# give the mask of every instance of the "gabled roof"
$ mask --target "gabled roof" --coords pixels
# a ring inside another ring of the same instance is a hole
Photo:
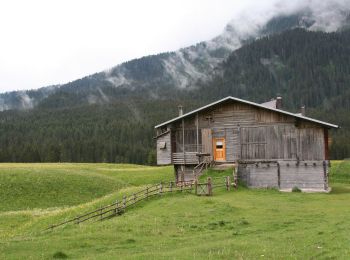
[[[157,125],[157,126],[154,127],[157,128],[164,126],[168,124],[189,116],[213,106],[224,102],[230,100],[260,108],[267,110],[276,112],[282,114],[291,116],[300,119],[311,122],[330,128],[339,128],[339,126],[322,121],[318,120],[298,114],[296,114],[282,110],[269,107],[253,102],[237,98],[230,96],[227,97],[209,104],[192,111],[185,114],[181,116],[179,116],[170,120]]]

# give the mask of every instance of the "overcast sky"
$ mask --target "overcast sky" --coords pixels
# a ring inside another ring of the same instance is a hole
[[[204,40],[209,40],[222,32],[226,24],[232,19],[236,19],[243,24],[248,22],[239,18],[242,13],[249,13],[251,17],[258,17],[257,13],[263,13],[262,19],[266,19],[266,14],[281,9],[281,3],[291,9],[296,5],[314,2],[315,7],[321,6],[323,2],[335,1],[347,4],[350,0],[113,0],[0,0],[0,92],[23,89],[31,89],[56,84],[62,84],[102,70],[108,69],[124,61],[147,55],[176,50]]]
[[[244,9],[253,4],[251,0],[119,0],[110,1],[106,0],[22,0],[0,0],[0,92],[13,90],[39,88],[48,85],[65,83],[84,76],[107,69],[124,61],[143,56],[173,50],[193,44],[203,40],[208,40],[221,33],[228,22]],[[273,0],[259,0],[267,4]]]

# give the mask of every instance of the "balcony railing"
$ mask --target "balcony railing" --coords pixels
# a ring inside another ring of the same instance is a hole
[[[184,148],[186,149],[184,151],[183,148],[183,144],[177,143],[176,144],[176,153],[185,152],[183,151],[188,152],[196,152],[200,153],[203,152],[203,146],[200,144],[196,145],[198,144],[185,144]]]

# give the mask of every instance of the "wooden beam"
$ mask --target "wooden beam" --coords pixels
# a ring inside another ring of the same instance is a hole
[[[197,153],[201,152],[199,150],[199,117],[197,112],[196,115],[196,149]],[[200,163],[200,160],[198,155],[198,163]]]
[[[329,160],[329,142],[328,129],[324,128],[324,150],[325,160]]]
[[[183,151],[184,165],[186,164],[185,153],[185,134],[184,121],[184,117],[182,120],[182,135],[183,141],[182,139],[183,143],[182,141],[183,145]]]

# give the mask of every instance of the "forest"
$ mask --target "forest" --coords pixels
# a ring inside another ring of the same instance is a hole
[[[42,100],[33,109],[4,111],[0,113],[0,162],[122,162],[153,165],[155,161],[154,125],[177,116],[177,105],[182,104],[187,112],[200,106],[229,95],[255,102],[264,102],[277,95],[283,96],[283,109],[297,113],[302,105],[306,106],[307,115],[339,125],[341,129],[331,132],[332,139],[331,154],[332,159],[350,158],[350,80],[350,29],[333,33],[312,32],[301,29],[294,29],[258,39],[247,44],[232,53],[225,61],[215,68],[210,81],[198,82],[189,88],[181,89],[154,80],[152,86],[133,89],[121,86],[117,88],[107,83],[97,86],[96,78],[91,77],[76,81],[68,87],[61,88]],[[157,56],[150,56],[147,62],[140,62],[134,71],[138,74],[138,79],[142,82],[142,77],[151,78],[160,76],[156,69],[151,67],[160,65],[154,60]],[[90,102],[92,97],[100,97],[99,102]],[[143,74],[137,71],[147,71]]]

